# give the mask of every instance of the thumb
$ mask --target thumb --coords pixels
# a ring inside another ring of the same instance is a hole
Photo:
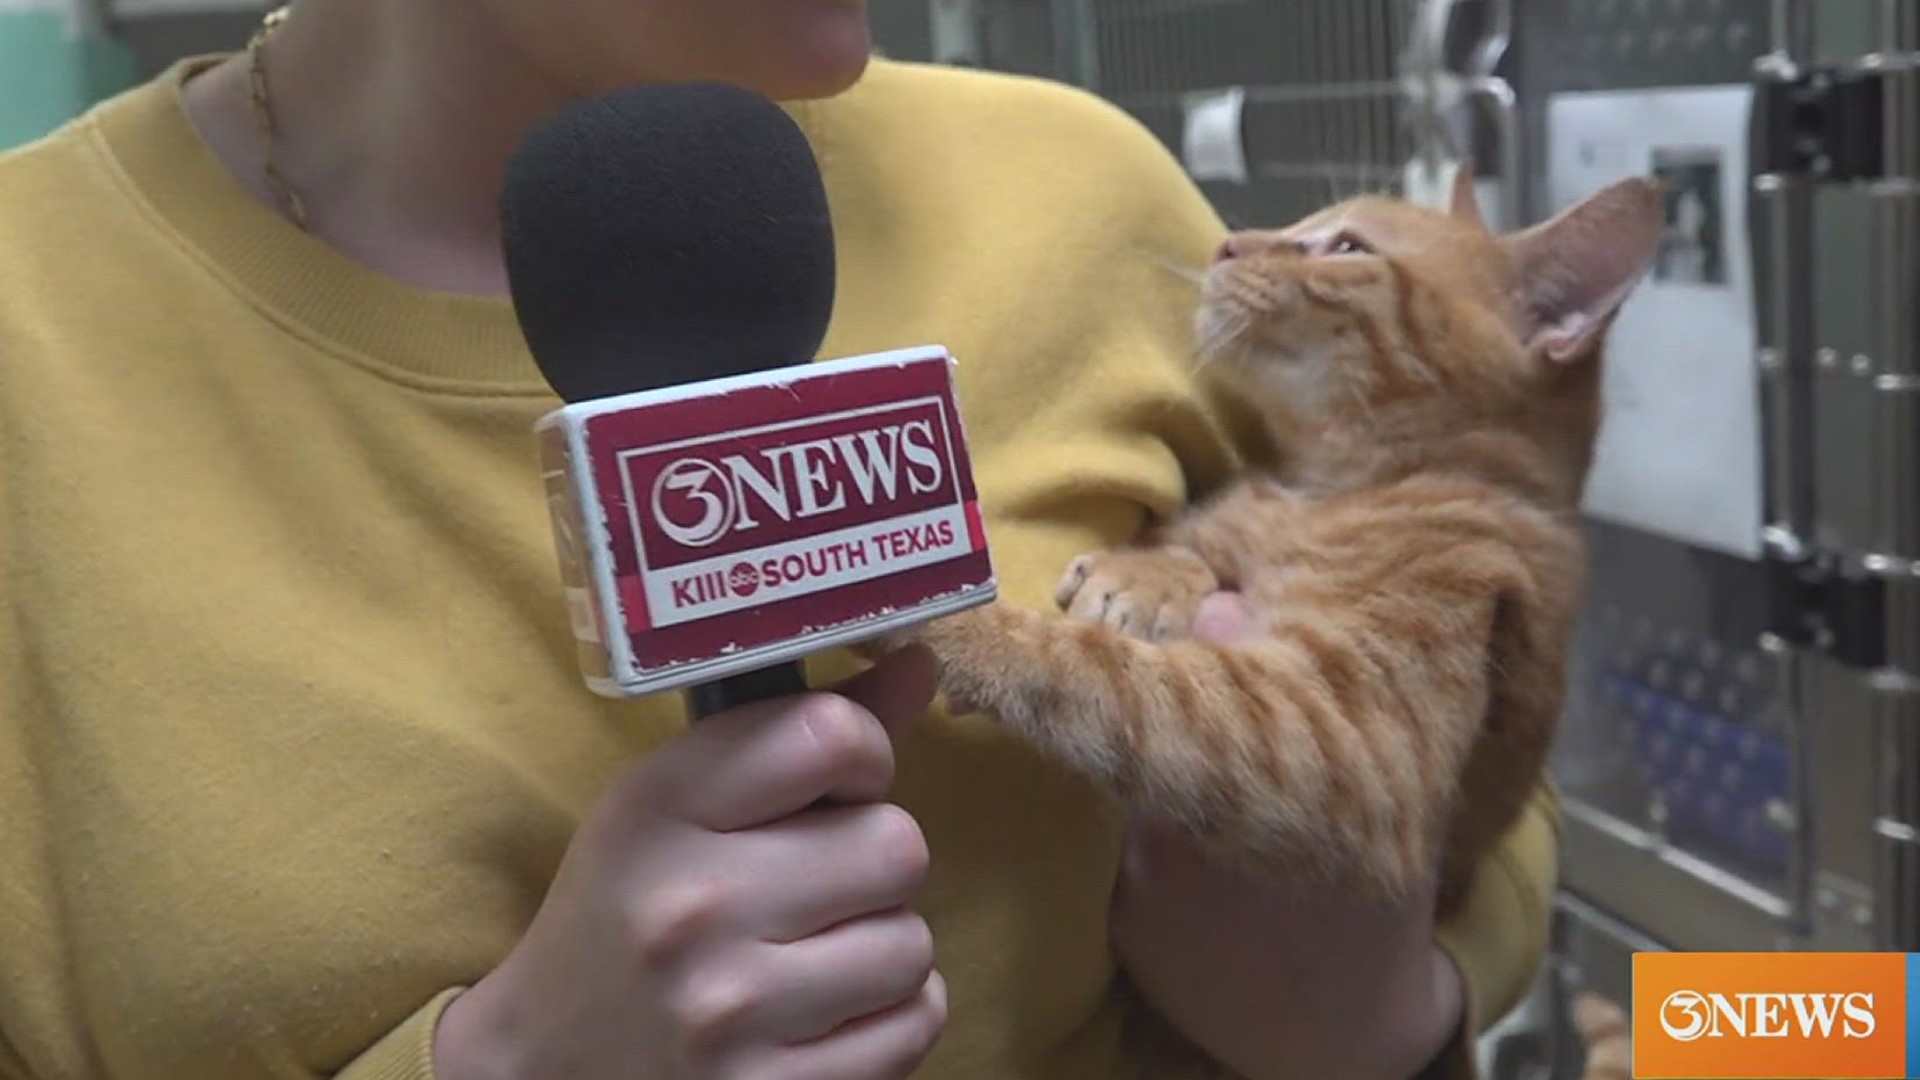
[[[831,691],[855,701],[874,715],[894,735],[927,711],[937,688],[938,667],[932,652],[917,643],[888,654],[877,661],[874,666],[834,687]]]
[[[1199,640],[1225,644],[1250,636],[1254,631],[1254,621],[1244,598],[1239,592],[1214,592],[1203,600],[1195,615],[1192,627],[1192,636]]]

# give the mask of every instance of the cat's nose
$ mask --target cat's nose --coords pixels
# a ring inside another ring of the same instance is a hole
[[[1308,250],[1303,243],[1274,233],[1242,232],[1228,237],[1216,250],[1214,260],[1215,264],[1239,258],[1279,254],[1302,255]]]

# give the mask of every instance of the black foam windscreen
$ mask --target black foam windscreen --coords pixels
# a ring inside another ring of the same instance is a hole
[[[752,91],[716,83],[636,87],[569,105],[530,133],[508,162],[502,204],[503,245],[512,298],[521,329],[546,380],[569,403],[810,361],[825,335],[834,300],[835,254],[830,213],[818,167],[804,133],[780,107]]]

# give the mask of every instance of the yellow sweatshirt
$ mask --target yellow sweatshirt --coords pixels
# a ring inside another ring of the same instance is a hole
[[[527,355],[506,302],[416,291],[354,265],[258,205],[197,140],[178,102],[185,65],[0,161],[0,1076],[8,1080],[425,1080],[437,1010],[499,961],[530,918],[576,823],[608,779],[680,726],[677,700],[608,703],[582,688],[556,569],[530,425],[554,403]],[[990,536],[1008,600],[1039,605],[1071,554],[1125,538],[1231,469],[1239,447],[1193,379],[1188,333],[1192,288],[1164,264],[1197,265],[1221,234],[1216,218],[1151,135],[1094,97],[1035,81],[883,63],[842,99],[798,108],[828,177],[841,254],[838,308],[825,356],[939,341],[954,349]],[[1117,1075],[1106,914],[1121,839],[1114,808],[983,721],[933,716],[904,745],[898,796],[926,827],[936,866],[924,904],[951,989],[951,1028],[922,1075],[959,1080],[1097,1080]],[[1443,933],[1484,1020],[1517,997],[1540,959],[1553,869],[1552,805],[1544,799],[1484,874],[1471,909]],[[852,669],[833,658],[815,665],[821,679]]]

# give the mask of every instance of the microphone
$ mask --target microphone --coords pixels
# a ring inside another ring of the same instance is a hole
[[[994,600],[997,592],[953,384],[953,357],[937,344],[815,363],[833,309],[836,257],[826,190],[805,135],[780,107],[749,90],[715,83],[636,87],[570,105],[533,131],[509,160],[502,201],[503,245],[515,314],[543,376],[565,403],[536,424],[557,551],[584,678],[593,691],[620,699],[683,688],[695,717],[806,689],[800,658]]]

